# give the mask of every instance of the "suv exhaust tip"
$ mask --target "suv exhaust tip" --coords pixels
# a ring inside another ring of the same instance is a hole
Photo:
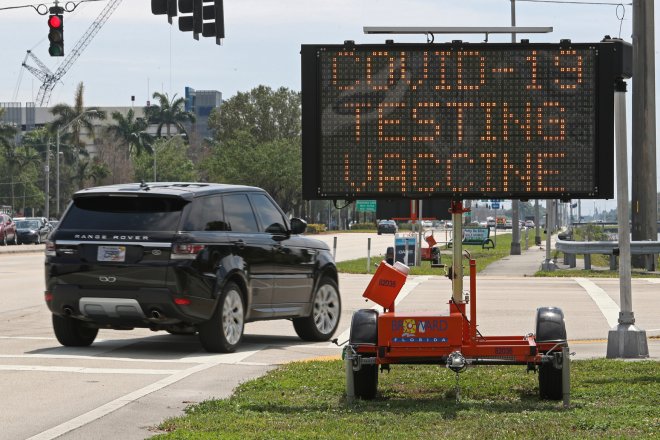
[[[73,309],[69,306],[65,306],[64,305],[63,310],[64,315],[68,317],[73,315]]]
[[[156,319],[160,319],[162,316],[161,312],[157,309],[152,309],[150,313],[151,313],[152,318]]]

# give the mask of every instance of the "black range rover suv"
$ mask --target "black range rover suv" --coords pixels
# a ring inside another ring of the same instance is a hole
[[[125,329],[141,327],[187,334],[198,332],[202,346],[209,352],[233,352],[241,342],[245,321],[291,318],[296,333],[304,340],[317,341],[329,340],[338,326],[341,308],[336,267],[326,243],[302,236],[307,224],[296,217],[289,220],[269,195],[261,188],[207,183],[136,183],[90,188],[75,193],[59,225],[47,241],[45,266],[46,284],[45,299],[51,312],[54,332],[59,342],[66,346],[87,346],[93,342],[100,328]]]

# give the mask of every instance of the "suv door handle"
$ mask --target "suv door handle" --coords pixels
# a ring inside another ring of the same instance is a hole
[[[245,246],[245,241],[241,239],[233,242],[234,245],[240,249],[243,249]]]

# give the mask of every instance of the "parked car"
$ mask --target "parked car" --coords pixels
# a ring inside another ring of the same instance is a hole
[[[64,346],[86,346],[92,344],[100,328],[127,329],[142,327],[178,334],[198,333],[201,344],[208,352],[233,352],[243,339],[244,323],[257,320],[290,319],[297,334],[304,340],[317,341],[329,340],[338,327],[341,309],[337,270],[328,246],[321,241],[302,236],[307,224],[298,218],[288,219],[266,191],[255,187],[202,183],[159,183],[155,184],[125,184],[84,189],[75,193],[60,222],[49,238],[46,250],[46,302],[51,312],[55,337]]]
[[[17,240],[19,244],[24,244],[31,243],[40,244],[46,241],[47,238],[52,229],[49,224],[45,223],[42,218],[29,218],[31,219],[19,220],[15,222],[18,237]]]
[[[9,215],[5,214],[0,214],[0,241],[5,247],[9,244],[17,244],[18,235],[17,237],[15,222]]]
[[[526,220],[525,223],[525,227],[530,228],[534,228],[535,226],[534,221],[532,220]]]
[[[398,232],[398,228],[395,221],[391,220],[380,220],[377,225],[377,231],[378,235],[380,235],[384,233],[388,233],[395,234]]]

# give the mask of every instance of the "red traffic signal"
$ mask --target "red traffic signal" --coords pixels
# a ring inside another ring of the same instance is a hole
[[[62,17],[58,15],[51,15],[49,18],[48,23],[50,28],[53,29],[61,28],[62,24],[63,24],[62,19]]]
[[[63,16],[58,14],[53,14],[49,16],[48,21],[49,31],[48,38],[50,42],[49,52],[50,56],[59,57],[64,56],[63,37]]]

